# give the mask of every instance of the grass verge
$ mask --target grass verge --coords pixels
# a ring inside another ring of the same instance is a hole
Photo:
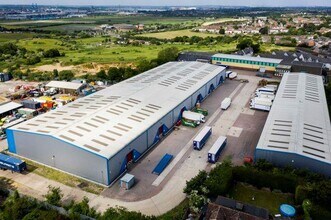
[[[187,210],[189,206],[189,202],[188,199],[186,199],[183,201],[177,206],[171,210],[167,212],[162,215],[157,217],[158,220],[168,220],[183,219],[184,214],[185,216],[186,210]]]
[[[260,190],[252,186],[241,183],[238,183],[234,188],[230,194],[231,197],[235,199],[240,201],[268,209],[271,214],[275,214],[279,213],[279,206],[284,203],[290,204],[294,204],[294,197],[292,194],[284,193],[272,192],[264,189]]]
[[[84,180],[66,173],[42,165],[29,160],[23,159],[25,160],[27,164],[27,168],[28,172],[31,172],[44,177],[48,179],[50,179],[72,187],[77,187],[85,191],[96,194],[100,194],[104,189],[105,188],[101,186]]]

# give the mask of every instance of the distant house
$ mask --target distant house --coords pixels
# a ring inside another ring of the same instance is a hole
[[[307,52],[301,51],[291,52],[277,51],[279,52],[274,52],[266,54],[260,54],[259,57],[272,58],[280,59],[282,60],[276,69],[275,74],[277,76],[282,76],[286,72],[303,72],[323,76],[324,83],[328,82],[331,76],[331,71],[326,67],[331,65],[331,59],[319,57]]]
[[[262,220],[269,219],[269,211],[266,209],[243,203],[226,197],[218,196],[215,202],[211,203],[208,204],[207,212],[206,213],[206,219],[225,220]]]
[[[144,24],[138,24],[137,26],[136,24],[136,29],[139,31],[143,31],[144,29]]]
[[[215,53],[202,52],[198,52],[186,51],[184,52],[180,52],[177,60],[180,61],[205,61],[210,63],[211,61],[211,59],[214,54]]]
[[[115,29],[122,32],[126,32],[131,31],[136,29],[136,27],[134,25],[130,24],[115,24],[113,25]]]

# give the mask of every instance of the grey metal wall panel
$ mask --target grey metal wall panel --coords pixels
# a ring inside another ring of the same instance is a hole
[[[49,136],[18,131],[14,131],[15,142],[16,146],[17,154],[22,156],[50,166],[86,178],[106,185],[108,184],[107,169],[107,163],[106,159],[67,143]]]
[[[121,168],[124,161],[127,155],[130,152],[134,149],[140,152],[140,153],[144,153],[147,149],[147,133],[145,132],[142,134],[131,143],[124,148],[114,156],[115,157],[110,158],[109,164],[110,178],[111,182],[117,178],[121,173]]]
[[[298,168],[303,168],[308,169],[315,172],[324,174],[325,175],[331,177],[331,164],[326,163],[315,160],[311,158],[302,156],[297,154],[282,152],[271,151],[265,150],[256,149],[255,154],[255,158],[258,159],[265,159],[270,162],[278,166],[292,166]]]
[[[170,129],[173,125],[172,120],[172,111],[166,115],[166,116],[161,119],[151,127],[148,130],[148,146],[150,147],[154,142],[154,140],[159,128],[164,124]]]
[[[174,123],[177,122],[178,118],[182,108],[185,107],[188,109],[191,109],[192,108],[191,97],[187,99],[179,105],[173,110],[174,122]]]

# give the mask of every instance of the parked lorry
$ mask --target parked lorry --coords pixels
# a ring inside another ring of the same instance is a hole
[[[231,71],[226,71],[226,78],[229,78],[229,75],[233,72]]]
[[[21,172],[25,170],[26,170],[26,163],[23,161],[14,157],[13,157],[0,153],[0,168],[6,170],[8,169],[9,170],[16,172]]]
[[[231,98],[228,97],[224,99],[221,104],[221,109],[224,110],[228,109],[228,108],[231,104]]]
[[[187,120],[183,118],[181,120],[181,124],[185,126],[192,127],[194,128],[198,126],[198,124],[193,121]]]
[[[256,90],[256,94],[273,94],[273,95],[275,94],[277,89],[274,87],[261,87],[263,88],[259,88]]]
[[[194,108],[193,111],[197,113],[203,114],[205,116],[209,115],[208,114],[208,110],[200,108]]]
[[[275,99],[275,95],[271,94],[259,93],[261,94],[256,95],[256,97],[260,98],[264,98],[271,99],[273,101]]]
[[[193,148],[196,150],[201,150],[205,144],[212,133],[212,128],[208,126],[204,127],[200,133],[194,138],[193,143]]]
[[[266,111],[270,111],[272,104],[272,100],[268,98],[263,98],[255,97],[257,98],[253,98],[250,103],[250,108],[255,109]]]
[[[236,72],[231,72],[233,73],[229,74],[229,79],[231,80],[237,77],[238,75],[238,73]]]
[[[216,141],[208,152],[208,162],[212,163],[216,163],[219,158],[222,151],[226,145],[227,141],[227,138],[223,136],[220,136]]]
[[[182,118],[187,119],[185,120],[193,121],[198,124],[200,124],[200,122],[204,123],[205,121],[205,116],[203,114],[195,112],[189,111],[183,111],[182,116]]]

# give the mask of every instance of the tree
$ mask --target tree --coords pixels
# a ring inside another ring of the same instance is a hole
[[[59,76],[59,73],[57,69],[54,69],[53,72],[53,77],[56,78]]]
[[[83,200],[80,203],[74,204],[72,206],[69,210],[70,213],[77,213],[88,216],[93,218],[97,218],[101,215],[92,207],[92,209],[89,205],[89,200],[88,198],[84,196]]]
[[[269,27],[267,26],[264,27],[259,30],[260,34],[264,35],[268,35],[269,31]]]
[[[44,55],[45,58],[52,58],[61,56],[61,55],[58,49],[50,49],[46,51],[45,51],[43,55]]]
[[[45,197],[47,202],[52,205],[59,206],[61,205],[61,200],[63,196],[62,192],[61,194],[61,189],[58,187],[54,187],[50,185],[48,187],[48,193],[43,197]]]
[[[231,163],[226,162],[222,162],[224,163],[218,165],[213,169],[210,172],[208,177],[205,182],[205,185],[209,192],[210,196],[214,197],[218,195],[225,195],[229,190],[231,186],[233,180],[233,176],[232,167]]]
[[[74,77],[74,73],[70,70],[62,70],[64,71],[60,71],[59,74],[59,80],[64,80],[68,81],[73,79]]]
[[[107,75],[108,73],[108,79],[113,82],[119,82],[123,80],[123,74],[120,69],[115,67],[110,67],[112,68],[109,68]]]
[[[225,34],[225,30],[226,29],[222,28],[219,30],[219,34]]]
[[[193,190],[188,197],[189,199],[189,204],[190,210],[191,210],[195,213],[199,213],[202,207],[206,204],[207,204],[208,200],[206,196],[204,195],[199,194],[198,191],[194,190]]]
[[[105,70],[100,70],[100,71],[96,73],[96,77],[102,80],[104,80],[108,78],[108,77]]]
[[[237,49],[243,50],[244,49],[248,47],[252,47],[252,48],[255,54],[256,53],[260,51],[260,44],[258,43],[254,44],[252,39],[248,38],[244,38],[244,39],[240,41],[237,45]]]
[[[184,189],[184,193],[189,194],[194,190],[199,191],[197,192],[202,193],[202,188],[204,185],[205,180],[206,180],[208,175],[206,171],[204,170],[202,170],[198,173],[199,174],[191,179],[192,180],[186,181],[186,187]]]
[[[161,50],[158,54],[157,61],[157,63],[160,65],[170,61],[175,61],[177,59],[178,55],[179,52],[177,47],[172,47]]]

